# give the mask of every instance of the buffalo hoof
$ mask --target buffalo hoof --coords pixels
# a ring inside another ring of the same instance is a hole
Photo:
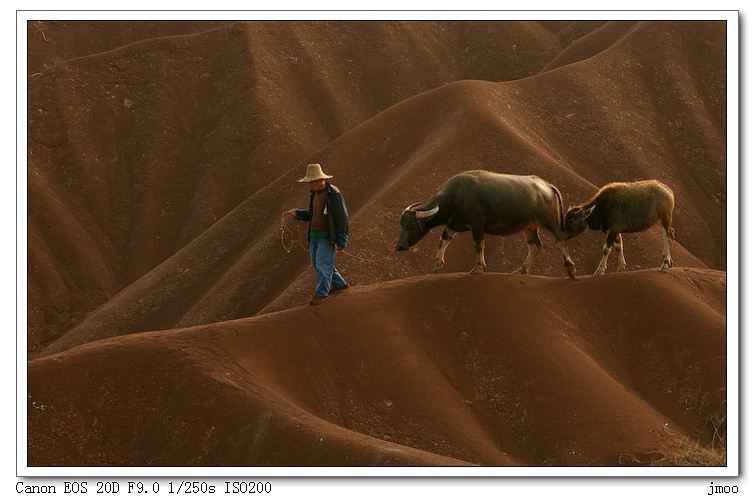
[[[433,273],[437,273],[441,270],[442,266],[434,266],[432,271]]]
[[[484,272],[486,270],[483,268],[479,267],[475,267],[471,272],[470,270],[470,274],[479,274]]]
[[[604,271],[602,270],[596,270],[594,274],[594,276],[600,276],[604,275]]]
[[[512,274],[527,274],[526,270],[523,268],[521,267],[517,269],[513,271],[512,270]]]
[[[666,273],[668,269],[664,266],[659,269],[659,272],[664,273]]]

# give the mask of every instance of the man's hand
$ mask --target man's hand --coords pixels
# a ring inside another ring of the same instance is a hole
[[[290,209],[292,210],[287,211],[287,215],[288,214],[295,219],[296,219],[296,210],[294,209]]]

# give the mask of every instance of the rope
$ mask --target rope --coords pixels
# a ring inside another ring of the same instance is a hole
[[[398,258],[396,254],[394,253],[390,255],[382,257],[372,258],[366,258],[355,255],[350,253],[344,249],[341,253],[356,259],[367,262],[375,262],[385,260],[397,260]]]
[[[296,237],[294,237],[293,231],[288,226],[286,222],[286,217],[287,213],[283,212],[281,215],[280,232],[281,241],[283,248],[287,253],[291,253],[294,245],[297,244],[305,251],[309,251],[309,248],[303,245],[302,238],[298,223],[296,225]],[[397,260],[398,258],[395,253],[387,256],[374,258],[366,258],[352,254],[344,249],[340,252],[350,257],[366,262],[375,262],[385,260]],[[290,239],[289,243],[286,242],[287,232]]]
[[[287,225],[285,217],[287,213],[283,212],[281,215],[280,234],[281,242],[284,249],[287,253],[291,253],[293,248],[294,244],[298,242],[298,245],[305,251],[310,250],[302,244],[301,239],[302,239],[298,224],[296,224],[297,234],[296,240],[294,239],[293,232]],[[291,240],[287,247],[286,240],[286,233],[289,232]]]

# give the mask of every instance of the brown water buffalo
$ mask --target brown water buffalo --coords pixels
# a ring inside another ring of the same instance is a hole
[[[660,222],[664,236],[663,262],[659,271],[666,272],[672,265],[670,250],[676,233],[671,226],[674,204],[674,196],[672,190],[666,185],[656,180],[646,180],[630,183],[611,183],[604,186],[586,203],[570,208],[566,214],[564,231],[569,238],[575,237],[587,229],[600,230],[607,234],[602,259],[594,274],[601,275],[606,271],[608,257],[613,247],[617,250],[619,260],[618,271],[622,271],[626,268],[621,233],[641,232]]]
[[[477,254],[477,262],[471,273],[482,273],[486,268],[484,253],[484,234],[507,235],[523,231],[529,248],[525,261],[516,272],[527,273],[542,244],[537,230],[541,227],[552,233],[563,255],[564,263],[571,278],[576,277],[576,269],[567,251],[567,238],[563,231],[563,206],[561,194],[557,188],[536,176],[524,176],[501,174],[485,171],[468,171],[450,178],[444,185],[423,207],[421,203],[412,204],[403,211],[400,220],[402,231],[395,245],[397,251],[409,250],[434,227],[445,224],[432,272],[438,272],[444,264],[444,252],[456,233],[471,230]]]

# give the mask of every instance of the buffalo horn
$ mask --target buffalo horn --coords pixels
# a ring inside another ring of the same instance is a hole
[[[429,210],[425,211],[417,211],[417,217],[418,219],[431,217],[436,214],[439,210],[439,206],[435,206],[435,207]]]
[[[405,212],[413,210],[413,209],[419,205],[421,205],[421,202],[417,202],[408,206],[404,211]]]

